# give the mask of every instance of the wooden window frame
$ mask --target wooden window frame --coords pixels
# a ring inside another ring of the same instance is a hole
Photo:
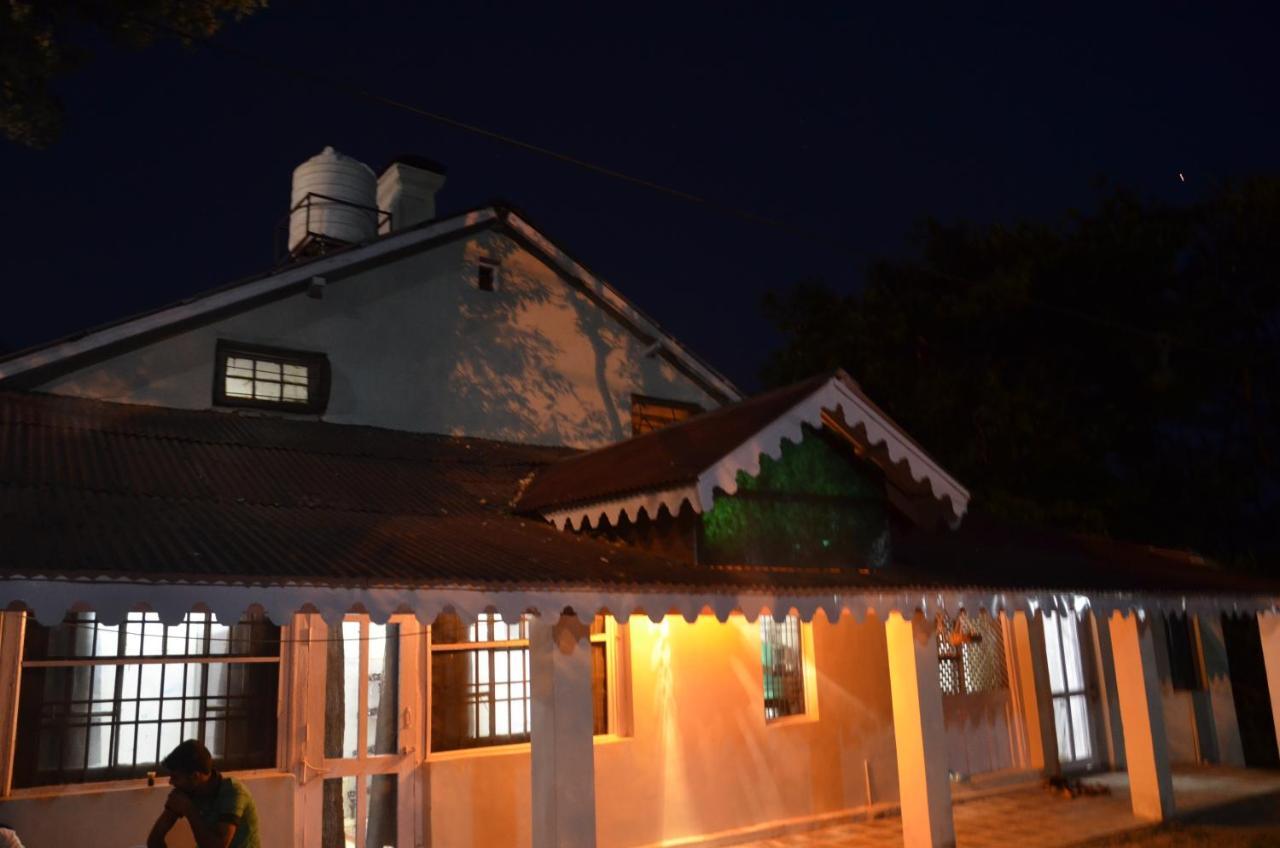
[[[248,408],[303,414],[322,414],[326,411],[329,398],[331,371],[327,355],[320,352],[295,350],[219,339],[216,345],[212,400],[213,406]],[[226,394],[226,371],[228,357],[238,357],[287,365],[305,366],[308,370],[308,400],[304,403],[232,397]]]
[[[149,611],[145,620],[132,620],[132,612],[116,626],[117,648],[114,654],[43,657],[29,657],[28,625],[36,622],[28,616],[15,616],[6,626],[18,621],[23,630],[20,640],[7,639],[6,651],[18,677],[19,688],[28,683],[27,670],[43,669],[115,667],[116,690],[110,700],[113,716],[110,725],[113,750],[120,727],[133,724],[135,735],[142,724],[179,722],[182,737],[187,721],[203,725],[198,734],[201,738],[209,723],[219,719],[204,705],[209,698],[231,699],[230,695],[210,695],[207,667],[214,665],[226,666],[226,675],[232,674],[232,666],[274,665],[274,737],[269,746],[271,758],[260,763],[232,765],[227,771],[238,771],[277,768],[280,758],[281,718],[279,706],[284,696],[282,673],[284,661],[281,649],[286,629],[263,619],[275,632],[267,637],[266,644],[275,644],[275,653],[248,654],[214,653],[211,641],[231,638],[231,627],[252,621],[244,618],[230,625],[221,625],[212,613],[202,612],[205,629],[203,654],[126,653],[125,630],[141,625],[143,630],[130,632],[143,641],[150,625],[156,624],[166,649],[171,627]],[[3,794],[45,792],[58,787],[86,784],[107,785],[135,780],[160,769],[159,763],[136,759],[136,735],[134,763],[128,766],[112,762],[105,766],[85,767],[77,780],[50,781],[30,780],[41,772],[35,770],[19,775],[18,746],[14,744],[4,756]],[[184,679],[183,692],[176,700],[181,704],[197,699],[201,706],[198,716],[164,717],[163,703],[176,701],[161,688],[158,695],[142,697],[141,667],[159,664],[164,669],[180,667],[185,679],[189,666],[201,667],[197,694],[188,694]],[[48,701],[42,698],[25,704],[20,698],[12,707],[11,726],[15,737],[20,733],[37,733],[30,723]],[[119,686],[124,676],[122,669],[129,666],[140,667],[135,698],[124,698]],[[141,719],[141,701],[156,701],[156,719]],[[134,719],[123,719],[120,706],[127,701],[135,704]],[[226,627],[228,636],[212,636],[214,624]],[[96,628],[103,624],[97,620],[81,622]],[[65,619],[48,628],[68,625]],[[228,732],[229,722],[224,718],[223,733]],[[162,757],[166,752],[158,749],[157,756]],[[221,765],[222,755],[214,754]],[[22,653],[13,657],[14,649]]]
[[[645,433],[658,431],[664,427],[679,423],[705,411],[703,407],[697,403],[632,393],[630,404],[633,437]],[[654,427],[640,432],[636,432],[637,404],[656,406],[688,413],[684,418],[671,421],[659,427]]]
[[[629,629],[627,624],[620,624],[609,615],[598,616],[604,626],[602,632],[590,634],[586,650],[593,652],[601,645],[605,656],[606,676],[605,730],[593,734],[594,740],[624,737],[631,734],[630,698],[631,692],[629,657]],[[495,743],[484,743],[481,736],[469,741],[476,743],[437,750],[432,733],[435,706],[433,657],[443,653],[491,652],[524,648],[526,673],[531,673],[528,654],[529,638],[488,641],[436,643],[428,626],[429,641],[427,662],[428,676],[426,690],[430,694],[425,714],[427,748],[431,759],[436,759],[483,755],[526,749],[531,744],[527,733]],[[532,704],[531,677],[528,698]],[[469,631],[474,622],[463,626]]]
[[[790,723],[812,721],[818,718],[816,676],[813,645],[812,625],[801,620],[798,615],[788,614],[782,623],[775,622],[771,617],[761,617],[757,627],[762,646],[761,659],[761,671],[762,715],[767,726],[782,726]],[[765,680],[771,670],[764,665],[763,648],[770,625],[776,627],[793,624],[796,629],[796,643],[795,647],[797,668],[794,673],[799,677],[799,689],[802,700],[797,711],[770,716]]]

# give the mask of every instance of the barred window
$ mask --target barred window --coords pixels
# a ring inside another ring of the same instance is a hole
[[[767,616],[761,618],[761,657],[763,672],[764,710],[766,720],[770,721],[788,716],[801,715],[806,712],[805,693],[804,662],[800,619],[794,615],[788,615],[781,623]]]
[[[478,616],[474,623],[465,627],[456,615],[442,614],[431,627],[431,669],[432,708],[431,750],[443,751],[529,742],[531,726],[531,702],[528,629],[530,616],[522,616],[518,622],[507,624],[499,615],[488,613]],[[590,627],[594,729],[596,735],[610,733],[609,646],[616,625],[604,616],[597,616]]]
[[[1008,688],[1008,675],[1005,657],[1003,632],[999,621],[984,613],[974,618],[961,611],[954,619],[943,614],[938,621],[939,681],[943,694],[974,694]]]
[[[703,411],[702,407],[694,403],[643,396],[633,394],[631,403],[632,425],[633,436],[660,429],[687,419]]]
[[[267,767],[275,764],[277,695],[279,668],[279,628],[259,617],[228,626],[219,624],[210,613],[190,612],[179,625],[165,626],[154,612],[130,612],[122,625],[103,625],[92,612],[70,614],[61,624],[49,627],[28,618],[24,646],[13,784],[20,787],[139,777],[157,768],[157,762],[185,738],[200,739],[224,769]]]

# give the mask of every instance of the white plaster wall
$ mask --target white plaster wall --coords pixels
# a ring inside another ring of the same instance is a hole
[[[948,754],[948,766],[951,771],[966,777],[984,773],[1023,767],[1024,763],[1016,747],[1015,730],[1017,725],[1008,688],[975,694],[943,695],[943,706]]]
[[[817,678],[817,716],[765,724],[758,625],[737,616],[724,625],[707,616],[692,624],[671,617],[659,625],[633,618],[630,630],[634,734],[628,738],[596,741],[595,753],[597,825],[600,846],[633,846],[864,807],[867,800],[864,759],[870,770],[874,803],[897,801],[898,787],[883,623],[854,624],[849,617],[832,626],[819,614],[812,627]],[[529,755],[522,750],[503,754],[482,753],[427,763],[432,845],[529,845]]]
[[[211,406],[215,343],[217,338],[327,353],[332,367],[331,399],[324,420],[418,431],[582,447],[604,444],[630,436],[630,394],[634,392],[716,406],[706,393],[662,359],[642,356],[645,345],[546,265],[501,234],[483,232],[467,240],[447,244],[332,282],[319,300],[299,294],[106,360],[44,384],[44,392],[200,410]],[[497,292],[487,293],[475,289],[475,261],[482,257],[501,261]]]
[[[28,791],[27,795],[0,800],[0,820],[14,827],[27,848],[65,848],[69,846],[94,846],[98,848],[129,848],[144,845],[151,827],[163,807],[170,788],[161,780],[153,787],[146,787],[144,780],[125,783]],[[254,797],[264,846],[290,846],[294,844],[293,824],[294,778],[287,774],[238,774]],[[180,821],[167,837],[170,848],[194,848],[189,825]]]

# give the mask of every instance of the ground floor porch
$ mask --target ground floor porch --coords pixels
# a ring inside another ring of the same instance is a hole
[[[1071,797],[1045,787],[1039,774],[1023,772],[992,775],[972,787],[958,786],[954,794],[953,809],[957,848],[1002,848],[1012,844],[1028,848],[1063,848],[1150,829],[1157,824],[1137,817],[1132,812],[1127,773],[1110,772],[1087,777],[1085,784],[1106,788],[1108,793]],[[1178,766],[1173,769],[1175,819],[1202,818],[1227,805],[1268,796],[1280,796],[1280,771],[1212,766]],[[902,822],[896,805],[882,808],[855,820],[846,820],[803,829],[777,829],[745,839],[731,839],[718,844],[738,848],[864,848],[902,844]]]

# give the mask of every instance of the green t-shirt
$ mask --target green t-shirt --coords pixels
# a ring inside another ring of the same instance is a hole
[[[252,796],[242,783],[235,779],[219,774],[217,778],[219,782],[217,789],[209,795],[196,795],[192,799],[201,820],[212,828],[223,822],[234,824],[236,829],[229,848],[261,848],[257,812]]]

